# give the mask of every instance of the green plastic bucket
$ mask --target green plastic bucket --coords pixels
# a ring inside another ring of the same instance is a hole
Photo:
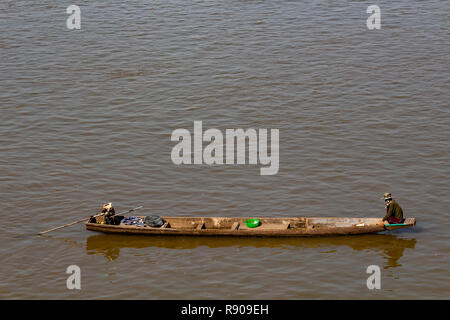
[[[248,228],[254,228],[259,226],[260,225],[260,221],[257,219],[249,219],[245,221],[246,224]]]

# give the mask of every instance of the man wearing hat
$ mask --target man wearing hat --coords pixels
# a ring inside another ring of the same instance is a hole
[[[108,203],[103,205],[101,213],[104,213],[104,218],[105,224],[114,224],[114,220],[115,212],[114,208],[112,207],[112,203]]]
[[[382,220],[384,221],[388,221],[389,224],[398,224],[403,223],[404,219],[403,218],[403,211],[399,204],[392,198],[391,193],[385,193],[382,199],[385,201],[386,213]]]

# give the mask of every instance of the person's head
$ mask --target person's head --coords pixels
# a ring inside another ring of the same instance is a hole
[[[384,193],[383,197],[380,199],[384,199],[385,203],[385,205],[389,205],[392,201],[393,199],[391,195],[391,193]]]
[[[112,210],[112,203],[106,203],[108,204],[104,204],[102,208],[102,213],[109,212]]]

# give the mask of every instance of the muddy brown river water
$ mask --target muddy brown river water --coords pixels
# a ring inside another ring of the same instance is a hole
[[[66,29],[66,9],[72,1],[5,1],[0,2],[0,197],[2,224],[0,236],[0,299],[345,299],[450,298],[449,279],[450,134],[449,81],[449,1],[375,1],[381,8],[381,30],[367,30],[367,2],[356,1],[98,1],[81,4],[81,30]],[[40,237],[35,233],[97,213],[104,202],[111,202],[119,212],[142,204],[141,214],[188,216],[244,216],[383,217],[385,204],[379,199],[384,192],[391,192],[403,208],[406,216],[418,219],[415,229],[372,235],[315,238],[279,239],[116,236],[87,231],[81,223]],[[202,121],[203,129],[252,128],[279,129],[279,169],[276,175],[260,175],[260,165],[175,165],[171,159],[173,130],[182,128],[193,132],[194,121]],[[81,290],[66,289],[66,268],[72,264],[81,268]],[[381,289],[368,290],[366,268],[375,264],[381,269]]]

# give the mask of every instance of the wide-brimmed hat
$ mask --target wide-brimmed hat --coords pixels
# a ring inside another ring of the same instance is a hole
[[[104,209],[108,210],[112,208],[112,203],[107,203],[105,204],[104,204],[102,209]]]
[[[391,200],[392,198],[391,193],[384,193],[383,197],[380,199],[387,200]]]

